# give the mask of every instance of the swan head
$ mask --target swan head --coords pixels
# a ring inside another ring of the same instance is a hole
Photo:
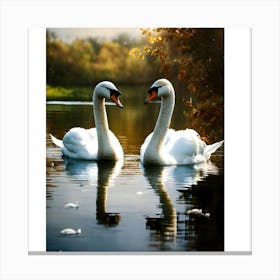
[[[154,82],[148,91],[149,95],[149,97],[145,100],[144,104],[147,104],[157,97],[167,97],[171,95],[174,95],[174,89],[170,81],[166,79],[162,78],[164,79],[159,79]]]
[[[112,100],[118,107],[123,108],[123,106],[120,101],[118,97],[122,94],[121,93],[113,83],[109,81],[104,81],[97,84],[94,90],[94,95],[108,99]]]

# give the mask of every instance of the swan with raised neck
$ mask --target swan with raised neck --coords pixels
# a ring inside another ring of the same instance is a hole
[[[118,96],[121,94],[114,84],[108,81],[103,81],[96,86],[93,93],[93,109],[95,124],[97,132],[98,146],[97,158],[100,160],[112,160],[110,159],[116,160],[123,156],[117,154],[117,150],[115,148],[116,143],[113,143],[112,139],[110,135],[112,133],[109,129],[108,121],[107,116],[105,104],[105,98],[110,99],[114,101],[118,107],[123,108],[123,106],[120,102]]]
[[[148,92],[151,95],[146,99],[145,104],[148,104],[153,99],[157,97],[161,97],[161,105],[159,114],[152,136],[148,145],[145,151],[142,161],[146,164],[164,165],[168,159],[169,160],[173,161],[168,155],[164,153],[163,149],[162,149],[165,138],[169,128],[175,103],[175,92],[173,87],[171,83],[166,79],[160,79],[154,82]]]
[[[119,100],[120,92],[112,82],[108,81],[104,81],[97,84],[93,91],[92,101],[93,99],[93,110],[95,125],[97,127],[90,129],[86,129],[78,127],[72,128],[64,135],[63,140],[60,140],[51,135],[51,138],[55,145],[60,147],[64,156],[75,159],[86,160],[119,160],[123,158],[123,150],[117,138],[109,128],[105,104],[105,99],[112,100],[118,107],[123,108],[123,106]]]
[[[161,98],[161,106],[158,118],[154,130],[145,140],[140,151],[140,161],[145,165],[175,165],[194,164],[207,161],[214,152],[223,144],[223,140],[207,146],[206,143],[202,141],[198,133],[192,129],[188,129],[176,131],[169,128],[175,103],[175,91],[170,81],[166,79],[159,79],[153,83],[148,92],[150,96],[146,99],[145,104],[150,103],[153,99],[157,97]]]

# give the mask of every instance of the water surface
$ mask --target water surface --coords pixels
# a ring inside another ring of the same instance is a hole
[[[198,251],[224,251],[224,206],[223,149],[217,151],[208,163],[192,166],[143,167],[139,160],[139,150],[146,136],[152,131],[155,124],[160,104],[154,104],[144,105],[146,88],[125,87],[119,89],[124,93],[121,97],[124,109],[108,104],[107,109],[109,124],[110,128],[119,139],[124,150],[125,155],[124,160],[116,163],[108,163],[80,161],[62,158],[60,150],[54,146],[49,137],[49,132],[61,139],[70,127],[78,126],[89,128],[94,126],[92,107],[91,103],[47,103],[47,130],[46,135],[47,153],[46,157],[47,171],[46,193],[47,205],[47,238],[46,243],[47,251],[110,252],[135,252]],[[171,127],[177,129],[182,129],[186,127],[186,121],[182,113],[183,109],[177,99]],[[74,236],[59,235],[60,230],[68,227],[76,229],[81,228],[83,234]],[[210,217],[202,217],[196,218],[189,215],[187,211],[193,208],[200,208],[205,212],[210,213]],[[64,204],[78,200],[80,204],[79,209],[64,209]]]

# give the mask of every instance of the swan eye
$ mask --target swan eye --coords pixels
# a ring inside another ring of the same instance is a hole
[[[114,95],[118,96],[121,95],[121,92],[117,90],[109,88],[105,86],[102,87],[104,87],[110,91],[110,96]]]
[[[156,91],[158,91],[158,87],[153,87],[149,89],[148,92],[150,94],[154,91],[158,92]]]
[[[148,90],[149,95],[150,94],[154,91],[157,93],[159,88],[163,86],[156,86],[158,87],[153,87]]]
[[[109,89],[110,93],[110,96],[115,95],[117,96],[122,95],[120,94],[122,93],[117,90],[113,89]]]

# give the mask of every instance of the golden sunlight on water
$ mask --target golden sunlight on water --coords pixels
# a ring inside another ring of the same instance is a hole
[[[155,124],[160,104],[150,104],[148,108],[143,103],[146,97],[144,88],[136,92],[133,88],[125,87],[120,90],[127,93],[122,95],[123,109],[108,105],[107,110],[109,124],[110,128],[119,139],[125,154],[124,160],[117,163],[102,163],[70,160],[61,157],[61,151],[51,142],[49,132],[61,139],[67,130],[75,126],[90,128],[94,126],[93,114],[91,105],[64,104],[47,104],[47,126],[46,137],[47,153],[46,157],[47,171],[47,188],[46,192],[47,202],[47,251],[68,251],[117,252],[136,251],[134,252],[171,251],[223,251],[224,247],[223,211],[224,207],[223,196],[224,192],[223,177],[223,150],[219,151],[213,159],[219,159],[216,164],[210,162],[199,166],[142,167],[139,157],[140,147],[147,135],[151,133]],[[185,129],[185,120],[178,104],[173,117],[172,126],[177,129]],[[81,228],[82,233],[74,236],[59,236],[60,230],[68,227],[76,229]],[[210,213],[210,217],[194,217],[189,215],[188,210],[197,208]],[[76,209],[65,209],[64,204],[71,201],[79,201],[80,207]]]

